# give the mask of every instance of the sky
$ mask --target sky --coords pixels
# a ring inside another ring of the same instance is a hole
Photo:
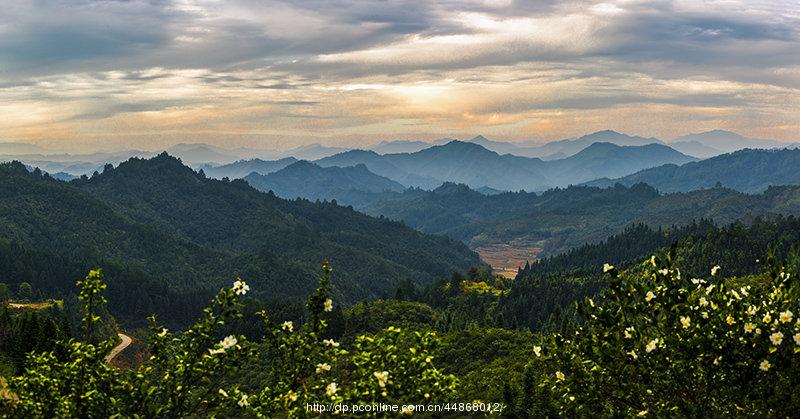
[[[0,141],[28,142],[60,150],[160,149],[176,143],[207,143],[221,146],[284,149],[311,143],[341,146],[361,146],[392,139],[468,138],[480,134],[499,140],[549,140],[573,137],[604,129],[667,139],[694,132],[725,128],[751,137],[800,141],[800,1],[636,1],[486,0],[482,1],[232,0],[6,0],[0,14]]]

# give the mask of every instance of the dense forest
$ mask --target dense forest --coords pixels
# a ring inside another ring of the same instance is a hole
[[[631,224],[641,223],[656,228],[660,226],[685,225],[695,219],[712,219],[719,224],[727,224],[741,219],[779,214],[800,214],[797,197],[800,193],[800,187],[793,186],[771,187],[762,193],[753,195],[722,188],[715,188],[684,193],[664,194],[645,184],[637,184],[629,187],[618,185],[608,188],[573,186],[562,189],[553,189],[539,194],[523,192],[484,195],[464,185],[447,183],[434,190],[410,189],[402,193],[362,194],[348,194],[349,198],[356,198],[358,202],[340,201],[368,214],[402,221],[408,225],[428,233],[444,234],[469,244],[474,248],[485,244],[506,243],[542,247],[542,256],[552,256],[587,243],[597,243],[611,235],[620,233]]]
[[[313,290],[314,265],[326,257],[337,263],[338,282],[332,292],[341,300],[350,302],[389,295],[401,281],[408,280],[421,284],[432,283],[437,277],[481,263],[478,257],[464,245],[449,238],[424,235],[397,222],[369,217],[333,203],[322,203],[299,200],[289,201],[256,191],[241,180],[231,182],[205,178],[166,153],[151,159],[132,159],[115,168],[107,166],[103,173],[65,183],[51,178],[37,170],[30,172],[18,162],[0,165],[0,279],[13,288],[25,281],[47,298],[72,292],[72,282],[94,266],[103,266],[109,279],[110,310],[122,321],[138,322],[154,311],[178,325],[195,318],[209,297],[232,275],[246,277],[260,289],[253,297],[300,298]]]
[[[319,285],[297,317],[287,319],[288,312],[266,312],[246,301],[253,285],[240,280],[221,290],[201,319],[185,332],[164,328],[156,318],[143,336],[150,357],[121,370],[106,365],[103,358],[115,341],[92,338],[85,325],[88,318],[104,324],[112,319],[90,316],[103,305],[88,306],[86,297],[100,294],[107,279],[100,271],[92,271],[77,289],[83,321],[72,327],[59,327],[60,310],[36,313],[9,309],[0,317],[3,333],[15,333],[25,321],[41,337],[46,329],[49,339],[29,337],[31,353],[20,370],[10,361],[5,408],[17,415],[207,415],[248,417],[280,415],[317,416],[306,409],[306,403],[324,402],[365,403],[416,403],[420,401],[497,402],[503,416],[596,415],[732,415],[744,409],[759,416],[791,416],[796,407],[797,373],[796,356],[800,343],[798,291],[800,220],[791,216],[720,226],[701,219],[684,227],[657,229],[637,224],[606,240],[537,262],[521,269],[516,281],[499,278],[481,266],[445,277],[425,287],[410,281],[399,284],[392,298],[344,305],[328,292],[338,279],[325,264]],[[245,333],[236,326],[254,310],[261,311],[261,330]],[[74,387],[86,373],[96,378]],[[97,395],[86,399],[77,396],[86,392]]]
[[[794,148],[772,150],[758,149],[745,149],[699,161],[679,165],[671,164],[650,168],[616,179],[600,179],[585,183],[590,186],[608,187],[618,183],[628,186],[640,183],[646,183],[665,193],[684,192],[721,186],[742,192],[755,193],[762,192],[772,185],[800,185],[800,172],[796,169],[800,163],[800,149]],[[747,172],[747,177],[741,174]]]

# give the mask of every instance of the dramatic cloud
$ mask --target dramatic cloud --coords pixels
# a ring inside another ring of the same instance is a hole
[[[800,5],[782,1],[516,1],[506,0],[475,1],[231,0],[31,0],[4,5],[0,29],[0,139],[35,142],[60,149],[157,148],[180,142],[210,142],[222,145],[284,148],[312,142],[342,145],[360,145],[391,138],[467,137],[478,133],[506,139],[560,138],[608,128],[640,135],[670,137],[718,127],[753,136],[800,141],[800,27]]]

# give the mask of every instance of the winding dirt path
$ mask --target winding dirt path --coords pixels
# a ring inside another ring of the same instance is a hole
[[[110,364],[113,359],[118,355],[132,343],[132,339],[128,336],[119,332],[118,335],[122,341],[118,345],[114,347],[110,353],[105,357],[105,362]]]

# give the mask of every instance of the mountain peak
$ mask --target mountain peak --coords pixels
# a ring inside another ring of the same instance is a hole
[[[469,140],[469,142],[483,142],[490,141],[489,139],[482,135],[478,135]]]

